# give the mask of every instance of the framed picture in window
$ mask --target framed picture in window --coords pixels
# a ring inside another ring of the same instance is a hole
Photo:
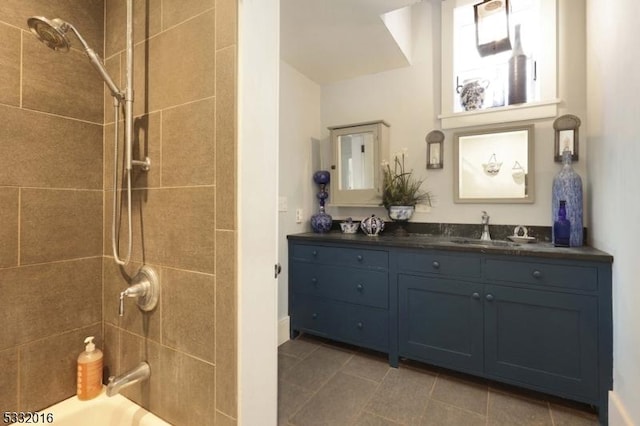
[[[554,121],[553,125],[555,132],[554,161],[558,162],[562,162],[562,155],[565,150],[569,150],[571,153],[572,161],[578,161],[579,157],[579,127],[581,123],[580,119],[576,116],[572,115],[563,115]]]

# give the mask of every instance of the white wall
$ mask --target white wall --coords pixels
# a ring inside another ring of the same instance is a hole
[[[280,68],[280,113],[279,124],[280,128],[279,169],[279,196],[286,198],[287,211],[279,211],[279,260],[283,269],[278,281],[279,296],[278,305],[278,319],[287,319],[288,287],[288,264],[286,235],[310,231],[309,217],[317,211],[318,205],[315,194],[318,190],[312,179],[312,174],[316,171],[312,165],[311,138],[320,138],[320,86],[313,82],[286,63],[281,61]],[[303,223],[296,224],[296,208],[303,208]],[[284,331],[280,331],[280,340],[288,334],[287,327],[289,323],[283,322]]]
[[[383,119],[390,124],[390,150],[392,154],[405,146],[409,150],[407,167],[412,168],[417,176],[426,178],[426,188],[435,195],[435,201],[430,213],[416,213],[412,220],[418,222],[480,223],[481,210],[488,210],[493,224],[517,224],[551,226],[551,187],[553,178],[560,169],[560,164],[553,161],[554,132],[552,128],[553,120],[535,121],[535,201],[534,205],[484,204],[453,204],[453,131],[445,131],[444,170],[426,170],[426,133],[440,128],[437,116],[440,112],[440,48],[439,3],[422,2],[416,5],[414,20],[417,38],[414,48],[414,63],[409,67],[339,82],[322,87],[322,139],[328,143],[329,133],[328,126]],[[559,1],[559,80],[560,114],[570,113],[579,116],[584,124],[586,120],[585,71],[585,2]],[[386,218],[386,213],[382,208],[372,209],[342,208],[330,207],[329,212],[340,219],[349,216],[361,218],[374,213]],[[573,166],[586,183],[586,137],[581,134],[580,161]]]
[[[246,426],[277,424],[277,290],[273,272],[276,261],[278,237],[277,216],[278,131],[279,21],[279,0],[243,0],[238,3],[238,101],[237,202],[238,248],[238,424]]]
[[[640,233],[640,199],[638,195],[638,163],[640,159],[640,104],[637,97],[640,92],[640,59],[638,55],[637,18],[640,14],[640,3],[636,0],[622,0],[607,3],[607,8],[600,1],[588,0],[587,38],[588,52],[588,96],[589,182],[591,221],[590,226],[593,245],[612,254],[614,258],[613,270],[614,356],[614,392],[611,399],[611,425],[640,424],[640,308],[640,264],[638,260],[638,237]]]

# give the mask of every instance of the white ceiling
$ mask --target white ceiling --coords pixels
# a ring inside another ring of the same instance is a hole
[[[407,66],[409,62],[386,27],[380,16],[385,13],[419,2],[421,0],[281,0],[281,59],[318,84],[323,84]]]

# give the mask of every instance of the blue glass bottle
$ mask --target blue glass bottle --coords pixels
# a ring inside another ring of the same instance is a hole
[[[559,200],[559,207],[556,219],[553,226],[554,242],[554,246],[559,247],[570,247],[571,223],[567,218],[566,215],[566,200]]]
[[[565,200],[566,217],[571,223],[570,247],[583,246],[583,198],[582,181],[580,176],[572,167],[572,162],[571,153],[568,149],[563,152],[563,166],[559,173],[554,177],[552,192],[552,223],[554,223],[556,218],[556,213],[559,209],[559,200]],[[555,234],[552,240],[555,241]]]

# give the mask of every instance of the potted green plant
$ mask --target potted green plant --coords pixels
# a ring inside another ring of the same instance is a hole
[[[410,219],[415,209],[415,204],[422,204],[431,205],[431,193],[427,191],[422,190],[421,186],[424,180],[415,178],[412,174],[412,170],[406,172],[405,165],[405,158],[406,148],[400,153],[394,155],[393,166],[387,161],[382,162],[383,174],[382,205],[389,211],[389,217],[396,222],[400,223],[400,233],[406,233],[402,227],[402,224]]]

